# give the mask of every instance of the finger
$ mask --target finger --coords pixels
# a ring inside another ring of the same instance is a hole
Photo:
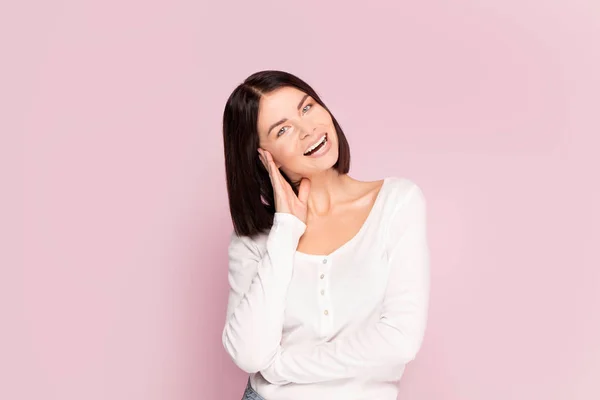
[[[261,150],[262,160],[265,166],[265,167],[270,174],[272,174],[271,167],[271,163],[269,160],[269,155],[268,151],[264,150]]]
[[[267,156],[268,152],[264,150],[261,149],[261,163],[262,161],[264,167],[268,173],[272,183],[273,183],[273,179],[274,173],[272,166],[272,163],[268,161]]]
[[[267,151],[263,149],[263,153],[269,166],[268,170],[270,175],[272,184],[274,189],[276,193],[283,194],[283,188],[281,183],[281,179],[283,179],[279,170],[275,164],[271,154]]]
[[[282,180],[283,178],[283,176],[282,176],[278,166],[276,164],[270,152],[266,151],[265,152],[267,160],[271,166],[273,170],[274,175],[278,175]]]
[[[289,199],[297,197],[289,182],[283,177],[279,168],[276,164],[272,156],[268,151],[264,151],[268,160],[270,167],[273,172],[273,180],[275,181],[274,186],[276,191],[284,196]]]
[[[262,150],[262,149],[259,148],[257,151],[259,155],[259,158],[261,162],[267,171],[268,171],[267,163],[265,161],[264,154]]]
[[[298,199],[299,199],[301,203],[306,204],[310,190],[311,183],[309,179],[305,178],[302,178],[302,179],[299,186],[298,195]]]

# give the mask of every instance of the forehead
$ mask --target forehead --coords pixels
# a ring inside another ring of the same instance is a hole
[[[295,107],[300,99],[305,93],[298,89],[294,87],[282,87],[262,96],[260,100],[260,108],[271,109],[278,109],[276,108],[285,109],[291,106]]]
[[[276,122],[282,118],[291,117],[297,110],[298,103],[305,94],[305,93],[294,87],[282,87],[262,96],[259,103],[258,127],[261,132],[267,129],[269,125]]]

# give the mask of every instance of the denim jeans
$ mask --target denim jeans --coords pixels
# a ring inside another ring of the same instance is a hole
[[[249,377],[245,391],[241,400],[266,400],[256,392],[251,386],[250,382],[250,378]]]

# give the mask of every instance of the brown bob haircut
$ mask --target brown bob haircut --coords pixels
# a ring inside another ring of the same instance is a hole
[[[342,174],[348,173],[350,166],[350,154],[349,145],[340,125],[315,91],[306,82],[287,72],[275,70],[264,70],[252,74],[234,89],[226,103],[223,116],[223,132],[226,180],[230,211],[235,233],[239,236],[251,236],[268,231],[272,227],[275,210],[274,193],[268,172],[260,160],[257,150],[259,146],[258,125],[259,102],[262,96],[282,87],[294,87],[309,95],[330,113],[338,137],[339,147],[339,155],[336,164],[332,167]],[[282,175],[297,195],[299,182],[292,182],[281,169]]]

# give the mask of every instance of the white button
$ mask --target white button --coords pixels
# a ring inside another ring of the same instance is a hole
[[[320,279],[323,279],[324,278],[324,274],[321,274],[320,277]]]
[[[323,264],[326,264],[327,263],[327,259],[323,259],[322,263],[323,261]]]
[[[320,295],[324,295],[324,290],[322,289],[320,293],[322,294]]]
[[[324,314],[327,315],[328,315],[328,310],[324,310]]]

